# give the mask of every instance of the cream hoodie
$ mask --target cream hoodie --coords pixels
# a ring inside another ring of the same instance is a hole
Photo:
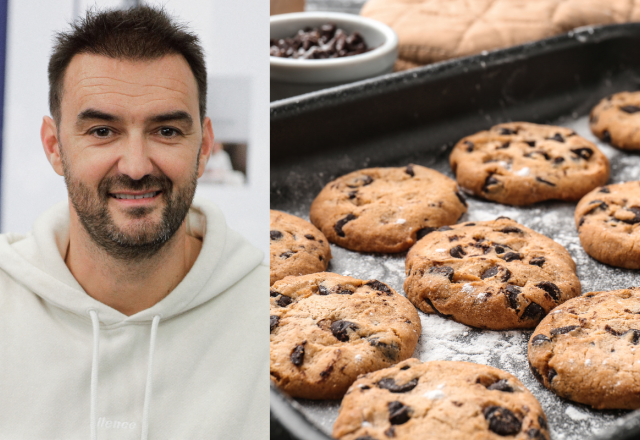
[[[20,440],[131,439],[172,440],[205,439],[256,440],[268,438],[268,341],[263,323],[267,307],[264,292],[269,282],[268,268],[262,264],[263,254],[226,226],[222,213],[216,206],[202,199],[196,199],[187,217],[187,233],[203,239],[201,252],[189,273],[169,295],[152,307],[128,317],[88,296],[70,273],[63,260],[69,240],[69,215],[67,203],[58,204],[43,214],[35,223],[33,232],[26,235],[0,234],[0,439]]]

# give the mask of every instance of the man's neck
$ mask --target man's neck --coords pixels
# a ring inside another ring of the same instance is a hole
[[[72,210],[70,225],[70,240],[65,261],[72,274],[88,295],[101,302],[129,316],[151,307],[168,295],[184,278],[195,262],[200,251],[202,243],[196,238],[189,236],[186,232],[186,226],[184,222],[175,234],[153,257],[140,261],[127,261],[111,257],[108,253],[94,243]]]

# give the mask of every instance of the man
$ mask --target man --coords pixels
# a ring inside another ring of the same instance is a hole
[[[205,116],[206,74],[202,51],[196,37],[171,21],[163,11],[145,7],[90,14],[67,33],[59,34],[49,65],[51,117],[44,117],[40,133],[44,150],[55,172],[65,177],[70,202],[56,205],[38,219],[31,235],[0,234],[0,439],[260,439],[268,436],[267,340],[263,325],[263,292],[268,285],[268,270],[262,263],[262,253],[229,228],[216,206],[204,200],[193,200],[197,178],[202,175],[214,143],[210,118]]]

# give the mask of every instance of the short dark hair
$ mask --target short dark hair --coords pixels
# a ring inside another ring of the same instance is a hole
[[[100,55],[116,59],[137,60],[154,60],[170,54],[179,54],[185,58],[196,80],[198,89],[200,121],[204,120],[206,108],[207,81],[203,50],[196,35],[187,31],[185,25],[173,21],[164,10],[146,6],[139,6],[132,9],[99,11],[89,10],[84,18],[73,22],[69,31],[56,33],[54,49],[48,67],[50,112],[58,125],[61,117],[60,110],[62,97],[64,76],[66,69],[75,55],[85,53]]]

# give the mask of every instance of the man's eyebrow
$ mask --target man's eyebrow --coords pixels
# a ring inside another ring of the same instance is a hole
[[[80,124],[85,121],[90,120],[102,120],[110,122],[115,122],[120,121],[120,118],[114,115],[110,114],[94,109],[86,109],[79,113],[77,117],[77,124]]]
[[[173,112],[166,113],[153,116],[148,120],[153,123],[161,123],[171,121],[181,121],[186,122],[190,127],[193,123],[193,119],[190,114],[185,111],[178,110]]]

